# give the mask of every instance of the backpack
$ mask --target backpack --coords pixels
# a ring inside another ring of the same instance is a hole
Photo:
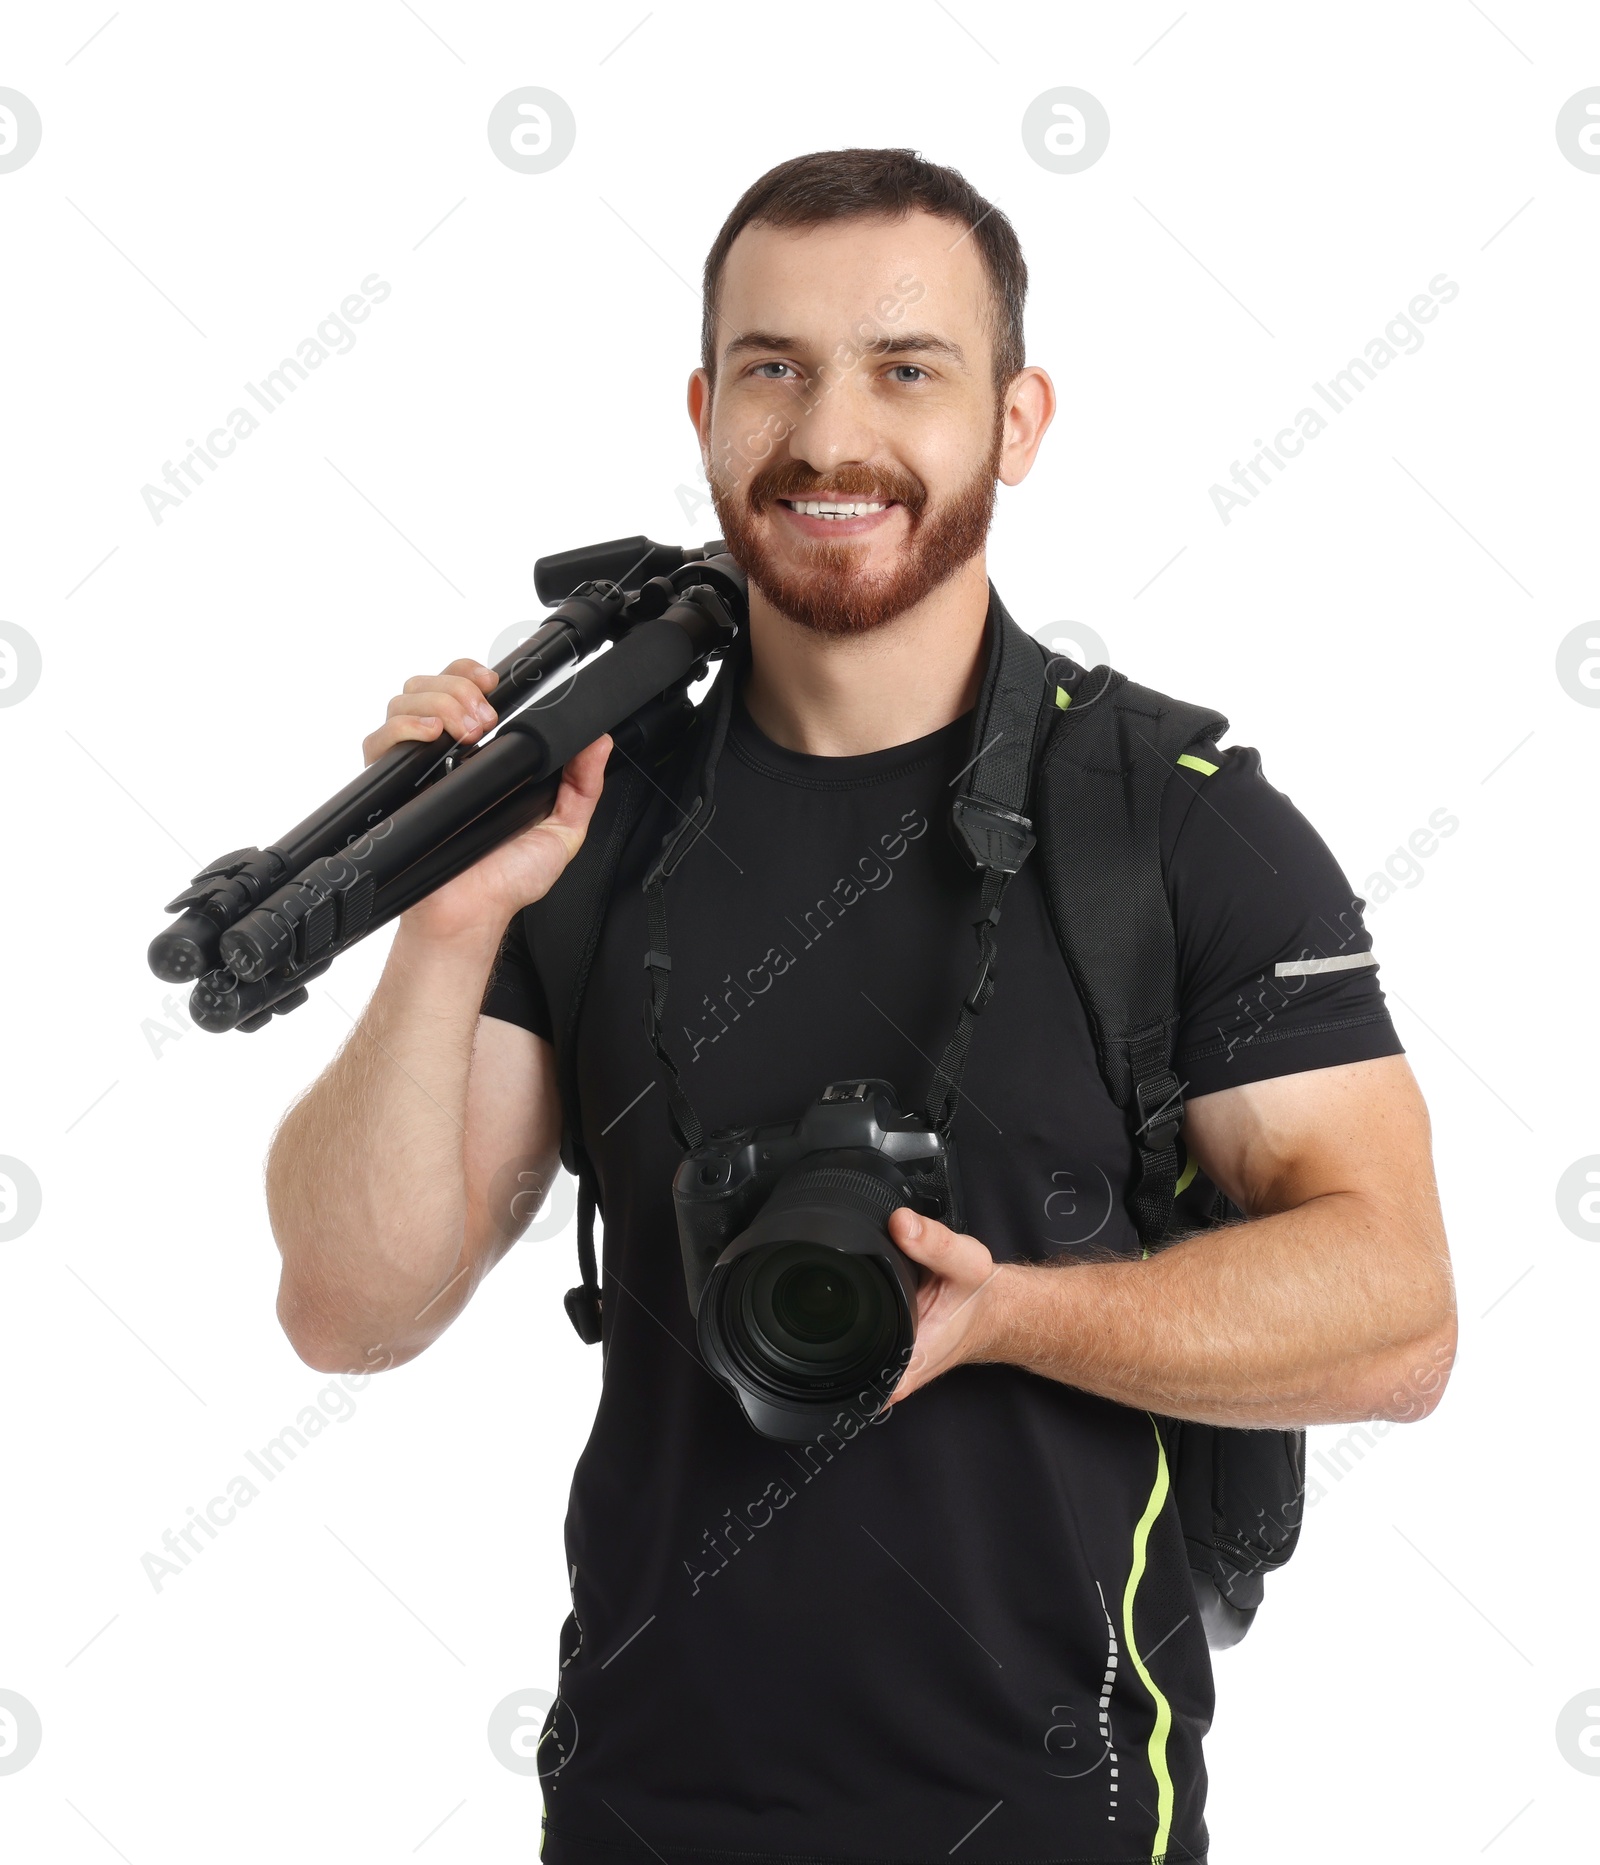
[[[1182,1086],[1171,1067],[1176,1024],[1176,940],[1161,869],[1158,829],[1162,795],[1182,755],[1228,730],[1222,714],[1160,695],[1102,664],[1091,671],[1047,650],[1008,615],[991,585],[985,672],[974,714],[973,758],[951,812],[951,831],[983,878],[978,975],[937,1074],[949,1112],[973,1025],[994,987],[995,929],[1005,885],[1035,849],[1052,926],[1087,1017],[1103,1082],[1128,1121],[1138,1163],[1127,1204],[1145,1253],[1244,1215],[1189,1162],[1179,1163]],[[660,790],[693,801],[665,838],[673,865],[711,819],[711,760],[721,744],[736,682],[748,661],[748,633],[736,641],[708,695],[635,756],[611,761],[586,840],[550,893],[523,912],[524,927],[551,1013],[562,1114],[561,1163],[578,1178],[578,1251],[582,1280],[564,1299],[576,1332],[590,1345],[603,1339],[593,1236],[597,1178],[580,1139],[575,1033],[621,852],[650,798]],[[1155,1416],[1186,1544],[1198,1611],[1214,1649],[1242,1639],[1263,1597],[1264,1575],[1288,1561],[1297,1542],[1306,1491],[1304,1431],[1222,1427]]]

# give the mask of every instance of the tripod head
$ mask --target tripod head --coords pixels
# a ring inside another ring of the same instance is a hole
[[[661,545],[639,536],[539,559],[535,587],[554,612],[495,669],[496,730],[478,744],[463,746],[451,737],[397,745],[274,844],[233,850],[207,865],[164,909],[178,917],[151,942],[147,959],[157,978],[193,983],[190,1013],[201,1029],[255,1031],[308,1000],[305,986],[347,949],[551,811],[567,759],[606,732],[628,756],[645,756],[669,740],[693,712],[687,689],[735,640],[748,621],[745,577],[717,539],[698,549]]]

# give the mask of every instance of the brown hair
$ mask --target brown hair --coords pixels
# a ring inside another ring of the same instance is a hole
[[[726,258],[738,234],[754,221],[780,228],[801,228],[857,217],[901,218],[917,209],[968,227],[994,292],[991,321],[996,389],[1003,389],[1024,366],[1023,313],[1028,274],[1016,233],[1004,213],[983,198],[956,170],[927,162],[913,150],[856,148],[800,155],[770,169],[743,193],[707,253],[703,278],[702,365],[715,382],[717,295]]]

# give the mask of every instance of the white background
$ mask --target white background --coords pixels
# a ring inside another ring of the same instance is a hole
[[[531,1858],[540,1788],[490,1753],[488,1715],[512,1691],[553,1688],[566,1591],[560,1524],[601,1372],[562,1314],[573,1232],[519,1246],[431,1352],[380,1378],[159,1593],[140,1564],[328,1386],[281,1337],[260,1167],[275,1121],[343,1039],[383,964],[385,932],[312,987],[311,1004],[257,1036],[208,1037],[171,1012],[143,957],[165,902],[207,858],[279,834],[359,769],[359,745],[401,683],[538,616],[530,568],[539,553],[629,532],[696,542],[714,533],[682,394],[699,345],[698,267],[736,195],[771,163],[812,148],[904,144],[958,167],[1016,222],[1032,272],[1027,353],[1056,379],[1062,407],[1031,479],[1001,496],[990,573],[1019,620],[1084,622],[1132,676],[1222,709],[1336,851],[1357,889],[1440,808],[1461,825],[1370,918],[1391,1007],[1431,1106],[1461,1302],[1461,1360],[1437,1415],[1337,1453],[1345,1429],[1313,1431],[1313,1500],[1300,1547],[1243,1647],[1219,1655],[1209,1814],[1217,1862],[1581,1857],[1600,1821],[1600,1779],[1568,1765],[1554,1736],[1561,1706],[1600,1687],[1593,1584],[1592,1337],[1598,1247],[1560,1222],[1557,1179],[1600,1145],[1594,1080],[1595,710],[1557,683],[1557,644],[1595,614],[1595,317],[1600,180],[1562,157],[1553,128],[1562,102],[1600,79],[1600,16],[1579,4],[1025,7],[963,0],[890,9],[362,4],[122,7],[9,8],[0,72],[43,116],[40,153],[0,181],[4,402],[0,614],[40,643],[39,687],[0,717],[6,807],[5,1072],[0,1148],[38,1175],[42,1216],[0,1249],[0,1352],[5,1394],[0,1679],[43,1719],[37,1758],[0,1781],[0,1832],[16,1860]],[[390,298],[182,507],[153,522],[140,494],[374,271]],[[1208,494],[1442,271],[1460,294],[1250,508],[1222,523]],[[485,131],[495,101],[529,83],[563,95],[579,125],[571,158],[541,176],[496,161]],[[1022,146],[1023,109],[1064,83],[1097,95],[1113,125],[1107,155],[1080,175],[1048,173]]]

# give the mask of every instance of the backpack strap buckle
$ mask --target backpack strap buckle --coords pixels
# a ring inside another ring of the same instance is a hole
[[[1140,1118],[1134,1132],[1142,1146],[1150,1152],[1163,1152],[1174,1146],[1183,1121],[1184,1109],[1182,1094],[1183,1085],[1171,1068],[1143,1077],[1136,1082],[1135,1099]]]

